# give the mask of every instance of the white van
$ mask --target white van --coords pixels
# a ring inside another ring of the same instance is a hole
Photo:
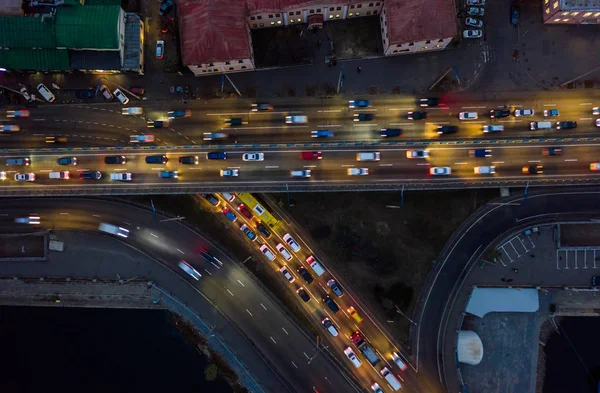
[[[356,156],[356,160],[359,161],[379,161],[380,159],[380,152],[358,152]]]
[[[53,102],[55,101],[55,97],[54,95],[44,84],[40,83],[37,87],[38,90],[43,97],[49,102]]]
[[[325,273],[325,271],[318,261],[317,261],[315,257],[311,255],[306,260],[306,261],[317,275],[320,276]]]
[[[401,389],[401,385],[397,378],[393,375],[387,367],[383,367],[379,373],[383,376],[393,389],[395,391],[399,391],[397,390]]]
[[[551,129],[552,127],[552,122],[547,121],[535,122],[535,121],[530,123],[530,128],[531,130],[546,129]]]
[[[52,179],[62,179],[66,180],[69,179],[70,175],[69,171],[54,171],[49,173],[49,178]]]
[[[117,88],[117,89],[114,90],[114,94],[123,105],[127,105],[129,102],[130,101],[128,97]]]

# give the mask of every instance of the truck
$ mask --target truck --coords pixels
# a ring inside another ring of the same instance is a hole
[[[362,353],[367,359],[372,366],[377,365],[380,361],[380,359],[372,348],[368,344],[366,341],[358,331],[357,331],[351,335],[351,339],[354,344]]]

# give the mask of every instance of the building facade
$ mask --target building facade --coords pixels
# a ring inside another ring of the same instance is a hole
[[[600,0],[543,0],[543,19],[545,24],[600,24]]]

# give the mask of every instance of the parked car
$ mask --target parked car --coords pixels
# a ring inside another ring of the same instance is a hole
[[[114,96],[124,105],[127,105],[129,102],[130,101],[128,97],[123,93],[122,93],[120,89],[115,89],[113,92]]]
[[[249,228],[247,224],[243,224],[240,228],[241,231],[252,241],[256,241],[257,239],[257,237],[255,233]]]
[[[230,209],[226,207],[224,208],[223,208],[222,212],[229,221],[234,222],[237,220],[237,216],[233,212],[229,210]]]
[[[327,285],[333,292],[336,296],[341,297],[344,295],[343,291],[339,285],[334,279],[330,279],[327,283]]]
[[[212,194],[199,194],[211,204],[216,207],[219,206],[220,202],[218,198],[214,195]]]
[[[247,219],[252,220],[253,216],[254,217],[250,210],[243,204],[238,205],[238,209],[242,215],[244,215]]]
[[[158,40],[156,44],[156,58],[159,59],[163,59],[164,55],[164,41],[162,40]]]
[[[37,87],[37,88],[39,92],[47,101],[51,103],[55,101],[56,99],[55,95],[42,83],[40,83]]]
[[[167,14],[172,10],[173,6],[173,1],[171,0],[167,0],[163,2],[159,10],[159,14],[162,16]]]
[[[466,0],[466,5],[469,6],[475,5],[478,6],[485,6],[485,1],[487,0]]]
[[[257,231],[259,231],[265,238],[269,238],[271,235],[271,233],[263,223],[259,222],[256,227]]]
[[[144,95],[145,91],[145,88],[137,87],[131,87],[130,86],[129,91],[134,94]]]
[[[297,291],[297,293],[305,303],[310,301],[310,297],[306,291],[303,287],[300,287]]]
[[[105,99],[109,101],[113,100],[114,96],[113,95],[110,91],[106,85],[102,84],[103,85],[100,85],[99,89],[101,93],[104,98]]]
[[[485,12],[484,8],[476,7],[469,7],[467,10],[467,14],[472,16],[476,16],[483,17],[485,13]]]
[[[20,90],[21,95],[23,96],[26,101],[31,102],[34,100],[32,96],[29,93],[26,87],[24,85]]]
[[[483,21],[475,18],[469,17],[467,17],[465,21],[465,25],[473,27],[483,27]]]
[[[481,38],[483,34],[482,31],[483,30],[464,30],[463,33],[463,37],[467,39]]]
[[[285,265],[283,265],[279,270],[289,283],[293,283],[295,280],[295,279],[291,274],[288,267]]]

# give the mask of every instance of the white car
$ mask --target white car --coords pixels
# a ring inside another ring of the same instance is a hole
[[[430,175],[450,175],[451,173],[451,168],[449,167],[431,167],[430,170]]]
[[[18,125],[0,125],[0,131],[5,132],[15,132],[20,131],[20,126]]]
[[[595,122],[596,126],[596,127],[600,127],[600,118],[598,120],[597,118]]]
[[[144,110],[140,107],[131,107],[127,108],[122,108],[122,114],[125,115],[142,115],[143,111]]]
[[[117,88],[118,89],[115,89],[113,93],[123,105],[127,105],[129,102],[129,98]]]
[[[494,174],[495,172],[495,166],[478,166],[474,168],[474,173],[477,174]]]
[[[346,349],[345,347],[344,353],[356,368],[359,368],[362,364],[362,362],[358,358],[352,348],[348,347]]]
[[[31,216],[27,217],[23,217],[15,218],[14,222],[17,223],[28,224],[35,225],[40,224],[40,217],[38,216]]]
[[[25,99],[29,102],[31,102],[34,100],[30,94],[29,93],[26,87],[22,87],[20,90],[20,92]]]
[[[235,199],[235,195],[233,194],[224,192],[224,193],[221,194],[223,198],[224,198],[230,202],[231,202]]]
[[[592,109],[593,115],[600,115],[600,107],[595,107],[593,108]]]
[[[244,153],[242,156],[243,161],[264,161],[264,153],[260,153],[256,152],[257,153]]]
[[[202,276],[199,272],[186,262],[182,260],[177,265],[185,272],[189,275],[196,280],[199,280]]]
[[[289,245],[294,252],[296,252],[300,251],[301,248],[297,242],[293,239],[289,233],[283,236],[283,240]]]
[[[214,140],[219,140],[226,139],[228,138],[227,134],[219,132],[209,132],[207,133],[203,133],[203,140],[209,140],[207,141]]]
[[[110,175],[110,179],[112,180],[119,181],[131,181],[132,179],[132,173],[124,172],[119,172],[115,173],[111,173]]]
[[[462,120],[473,120],[478,118],[478,116],[477,112],[460,112],[458,116],[459,119]]]
[[[6,172],[2,171],[0,173],[0,180],[6,180],[7,176],[6,177]]]
[[[400,356],[395,352],[393,353],[392,354],[392,359],[401,370],[404,371],[407,369],[407,365],[403,362]]]
[[[481,38],[482,36],[483,35],[481,30],[464,30],[463,33],[463,37],[468,39],[475,38]]]
[[[237,177],[239,174],[239,170],[237,169],[223,169],[225,170],[220,170],[220,176],[223,177]]]
[[[279,269],[279,270],[288,281],[289,283],[293,283],[295,280],[295,279],[291,274],[287,266],[285,265]]]
[[[278,243],[280,244],[277,244],[276,248],[283,257],[288,261],[289,261],[292,259],[292,255],[290,253],[284,246],[282,243]]]
[[[275,259],[275,255],[270,248],[266,245],[262,245],[259,249],[267,258],[269,261],[273,261]]]
[[[290,171],[290,176],[293,177],[299,177],[310,178],[311,176],[311,170],[294,170]]]
[[[304,124],[308,122],[308,120],[307,116],[301,115],[295,115],[293,116],[286,116],[286,123],[289,124]]]
[[[526,116],[533,116],[535,113],[536,112],[532,109],[518,109],[514,111],[514,115],[515,117]]]
[[[35,174],[33,173],[18,173],[14,175],[15,182],[16,181],[22,181],[31,182],[35,181]]]
[[[471,6],[484,6],[485,4],[485,0],[466,0],[466,5]]]
[[[383,391],[378,383],[374,383],[371,385],[371,389],[372,389],[374,393],[384,393],[384,391]]]
[[[465,21],[465,25],[473,27],[481,27],[483,26],[483,22],[480,20],[475,18],[469,17],[467,17]]]
[[[156,46],[156,58],[159,59],[163,59],[164,55],[164,41],[162,40],[158,40]]]
[[[347,173],[348,175],[357,176],[364,176],[369,174],[369,169],[367,168],[349,168],[347,169]]]
[[[155,137],[151,134],[147,134],[145,135],[130,135],[130,143],[150,143],[154,142]]]
[[[428,158],[429,156],[429,152],[425,150],[408,150],[406,153],[406,157],[411,159],[416,158]]]

